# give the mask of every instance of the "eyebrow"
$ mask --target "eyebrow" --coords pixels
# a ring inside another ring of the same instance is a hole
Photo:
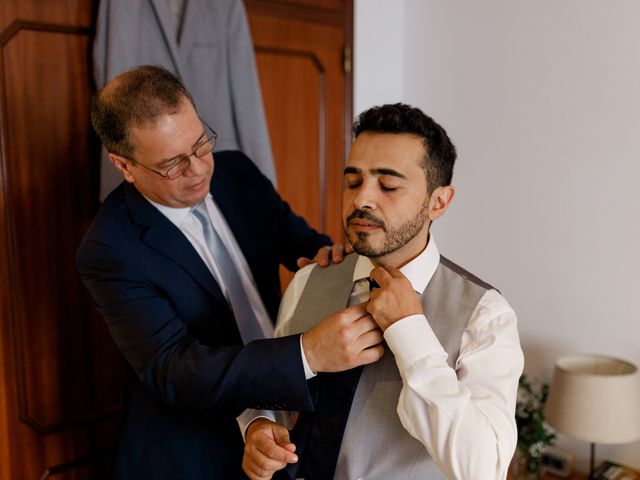
[[[403,179],[407,179],[407,177],[401,173],[393,169],[387,168],[376,168],[369,171],[375,175],[385,175],[397,177]],[[362,169],[354,167],[346,167],[344,170],[344,175],[351,174],[362,174]]]

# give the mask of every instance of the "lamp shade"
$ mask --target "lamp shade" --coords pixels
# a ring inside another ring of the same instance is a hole
[[[640,437],[640,379],[637,368],[632,364],[622,360],[598,355],[585,354],[563,357],[557,361],[545,409],[546,422],[558,431],[574,438],[593,443],[611,444],[632,442]]]

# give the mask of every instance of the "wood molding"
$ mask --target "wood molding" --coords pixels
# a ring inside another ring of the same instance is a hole
[[[266,15],[318,23],[343,26],[346,6],[344,6],[346,2],[341,1],[336,3],[324,1],[312,2],[289,1],[283,0],[244,0],[248,13],[253,14]],[[337,4],[343,4],[342,8]]]
[[[0,46],[4,46],[7,42],[21,30],[28,30],[66,33],[92,36],[94,32],[92,28],[86,27],[71,26],[67,25],[45,23],[16,20],[9,25],[4,31],[0,33]]]
[[[319,199],[318,197],[319,223],[317,226],[321,231],[326,231],[327,226],[326,221],[326,186],[327,164],[327,140],[326,136],[327,126],[326,103],[327,99],[326,90],[326,81],[325,74],[326,70],[321,61],[313,51],[309,51],[293,49],[256,46],[255,48],[256,54],[275,55],[285,57],[297,57],[307,59],[314,67],[318,74],[318,91],[317,93],[319,114],[318,119],[318,139],[319,139],[317,164],[319,179]]]
[[[8,272],[6,295],[17,388],[18,409],[21,421],[40,433],[57,432],[120,412],[119,393],[106,396],[97,382],[93,381],[96,362],[103,362],[116,348],[108,345],[97,350],[79,340],[90,331],[109,343],[108,336],[75,272],[73,258],[76,246],[97,209],[95,169],[89,160],[97,155],[97,142],[92,142],[88,124],[88,105],[92,83],[87,67],[92,28],[15,20],[0,35],[0,81],[2,108],[0,165],[2,173],[2,202]],[[74,80],[65,80],[72,74]]]

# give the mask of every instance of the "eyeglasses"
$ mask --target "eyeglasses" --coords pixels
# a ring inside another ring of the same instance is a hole
[[[124,157],[157,174],[170,180],[174,180],[183,175],[190,165],[191,157],[195,156],[200,159],[211,153],[216,145],[217,133],[202,120],[201,121],[204,129],[203,133],[194,146],[190,155],[181,155],[172,159],[174,161],[163,171],[157,170],[139,161],[129,157]]]

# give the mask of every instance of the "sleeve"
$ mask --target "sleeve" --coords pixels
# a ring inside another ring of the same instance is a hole
[[[240,149],[250,157],[269,180],[276,186],[277,180],[262,99],[261,90],[255,60],[255,54],[243,1],[238,0],[232,2],[227,21],[228,30],[227,55],[229,66],[230,83],[234,122],[236,126]]]
[[[437,465],[448,478],[468,479],[483,478],[506,478],[508,466],[516,447],[517,435],[515,420],[515,408],[518,380],[522,372],[524,362],[517,330],[515,313],[498,293],[492,290],[484,295],[473,314],[463,335],[462,344],[455,370],[447,364],[447,356],[423,314],[408,317],[387,328],[385,338],[394,354],[403,382],[397,411],[404,428],[425,446]]]
[[[307,281],[311,272],[316,265],[312,264],[305,267],[297,272],[284,294],[279,311],[277,325],[274,333],[274,337],[279,338],[286,334],[289,329],[289,324]],[[283,425],[290,430],[294,426],[294,421],[297,416],[297,412],[289,411],[260,410],[254,409],[247,409],[236,418],[238,422],[243,438],[250,423],[259,418],[266,418]],[[301,356],[304,356],[301,343],[300,350]]]
[[[313,408],[307,387],[300,354],[299,335],[251,342],[244,347],[236,345],[216,345],[215,333],[209,332],[206,344],[192,334],[178,313],[170,295],[143,275],[136,263],[144,260],[127,258],[110,246],[96,241],[84,241],[77,254],[77,267],[107,325],[116,344],[153,397],[173,408],[203,412],[224,410],[236,415],[246,408],[307,410]],[[212,304],[205,303],[198,307],[203,321],[216,321],[206,317],[217,315],[205,309]],[[196,294],[188,290],[189,286],[185,285],[187,300],[191,298],[194,304],[201,301]],[[224,330],[225,319],[219,322],[220,330]],[[192,332],[199,330],[196,324],[190,328]]]

